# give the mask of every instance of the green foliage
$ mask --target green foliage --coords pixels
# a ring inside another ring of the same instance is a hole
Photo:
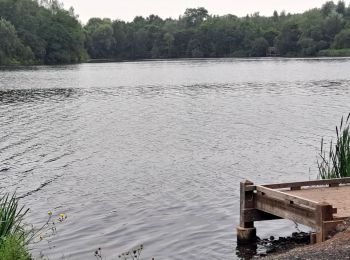
[[[258,57],[265,56],[267,47],[274,47],[281,56],[341,56],[348,55],[344,49],[350,48],[350,7],[346,6],[344,1],[334,2],[329,0],[320,8],[315,8],[300,14],[290,14],[273,12],[271,17],[261,16],[257,13],[240,18],[233,15],[216,16],[210,15],[204,7],[186,9],[179,19],[163,19],[153,14],[147,17],[136,16],[132,22],[126,22],[118,20],[91,18],[84,27],[78,21],[73,9],[65,10],[59,0],[0,0],[0,65],[37,63],[42,64],[72,63],[84,61],[88,56],[94,59],[114,59],[112,60],[163,58],[240,57],[249,56]],[[343,49],[336,52],[332,49]]]
[[[266,52],[268,47],[269,47],[269,44],[265,38],[261,37],[255,39],[252,45],[251,57],[252,56],[258,57],[262,57],[266,56]]]
[[[341,49],[350,48],[350,29],[345,29],[340,32],[340,33],[335,36],[335,41],[334,39],[333,47],[337,49]]]
[[[86,56],[86,52],[84,48],[85,35],[82,27],[74,14],[73,8],[67,11],[62,8],[62,4],[55,0],[47,0],[40,1],[28,0],[0,0],[0,15],[3,19],[1,23],[2,31],[1,43],[13,46],[11,50],[4,51],[4,46],[0,47],[0,65],[40,63],[45,63],[49,64],[79,62],[83,60]],[[7,30],[7,34],[3,33]]]
[[[24,207],[19,208],[18,201],[14,195],[10,196],[9,194],[6,194],[0,198],[0,246],[9,235],[15,234],[21,237],[19,238],[24,238],[25,234],[23,228],[23,219],[29,209],[25,210],[24,211]]]
[[[201,7],[188,9],[176,20],[171,18],[164,20],[154,14],[146,18],[138,16],[132,22],[112,21],[105,19],[92,18],[85,27],[87,35],[87,48],[91,58],[133,59],[201,57],[226,57],[230,56],[239,57],[253,56],[258,57],[265,56],[267,47],[276,47],[281,56],[318,56],[320,52],[334,46],[347,46],[350,42],[344,30],[350,25],[350,7],[346,7],[345,3],[340,1],[336,4],[330,0],[320,8],[315,8],[300,14],[291,15],[284,12],[279,14],[275,11],[271,17],[261,16],[257,13],[240,18],[233,15],[216,16],[209,14],[207,10]],[[99,27],[104,28],[104,33],[95,34]],[[108,31],[104,26],[108,24]]]
[[[69,12],[64,10],[59,9],[52,15],[50,20],[46,22],[46,24],[42,26],[41,31],[42,37],[46,42],[46,54],[43,61],[47,64],[68,63],[73,63],[82,61],[84,54],[84,35],[81,26],[75,17],[70,16]]]
[[[26,63],[30,62],[33,58],[33,54],[30,48],[23,45],[17,35],[16,29],[10,22],[0,18],[0,40],[1,38],[0,45],[0,65],[9,64]]]
[[[6,194],[0,198],[0,259],[13,260],[29,260],[30,256],[25,246],[26,233],[23,227],[23,219],[26,214],[29,210],[24,210],[24,207],[19,207],[18,200],[15,196],[15,194],[11,196],[8,194]]]
[[[350,120],[350,113],[345,121],[345,125],[343,125],[344,121],[343,116],[341,120],[340,127],[336,127],[336,133],[337,139],[334,145],[331,141],[330,146],[328,153],[324,149],[324,143],[323,138],[321,142],[320,159],[318,162],[319,174],[319,178],[324,179],[350,177]]]
[[[279,50],[282,55],[293,56],[295,55],[292,55],[298,53],[300,45],[298,43],[301,35],[301,31],[299,30],[299,26],[297,23],[293,22],[289,22],[287,23],[286,23],[282,26],[280,34],[276,38],[276,44]]]
[[[337,13],[345,15],[346,13],[346,5],[344,1],[338,1],[338,3],[336,7],[336,11]]]
[[[322,7],[321,11],[322,13],[325,17],[329,15],[333,12],[335,11],[336,7],[336,6],[333,1],[327,1]]]
[[[199,25],[207,18],[209,17],[208,12],[205,8],[201,7],[199,8],[190,8],[186,9],[186,10],[183,17],[180,18],[180,21],[183,21],[186,27],[198,26]]]
[[[348,49],[333,49],[321,50],[318,54],[318,56],[323,57],[350,57],[350,48],[346,48]]]
[[[27,248],[28,245],[38,243],[44,239],[56,234],[56,223],[65,221],[67,218],[66,214],[62,213],[58,214],[57,220],[52,220],[53,214],[50,210],[48,213],[48,220],[44,223],[42,227],[38,229],[33,226],[24,224],[23,220],[29,209],[25,210],[24,206],[19,207],[18,200],[15,195],[16,194],[11,195],[7,193],[0,198],[0,260],[32,260]]]
[[[116,39],[114,38],[118,33],[117,29],[115,33],[110,19],[106,19],[92,18],[85,27],[87,34],[86,46],[89,53],[92,58],[98,59],[112,57],[114,56],[114,52]]]
[[[31,257],[26,248],[24,242],[23,238],[16,235],[11,234],[6,237],[0,247],[0,259],[7,260],[29,260],[32,258]]]

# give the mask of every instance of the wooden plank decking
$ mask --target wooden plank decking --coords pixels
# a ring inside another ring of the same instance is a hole
[[[350,200],[348,200],[350,193],[350,178],[341,178],[343,179],[322,180],[276,184],[256,185],[248,181],[241,182],[240,202],[240,224],[237,230],[238,242],[246,242],[250,241],[256,237],[256,231],[253,225],[255,221],[269,220],[281,218],[288,219],[312,227],[315,231],[311,238],[316,242],[321,242],[327,239],[330,232],[345,219],[350,218]]]
[[[300,197],[320,203],[324,202],[329,204],[333,207],[337,209],[337,213],[333,214],[333,218],[346,218],[350,217],[350,185],[335,187],[326,187],[310,188],[298,190],[290,191],[285,192],[291,195]]]

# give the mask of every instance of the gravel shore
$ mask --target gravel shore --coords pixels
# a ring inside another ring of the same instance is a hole
[[[301,259],[310,259],[310,260],[314,259],[321,260],[350,259],[350,229],[347,229],[346,231],[339,233],[329,240],[322,243],[300,247],[291,250],[285,253],[276,255],[271,255],[266,257],[260,259],[282,260],[291,259],[291,260],[296,259],[300,260]]]

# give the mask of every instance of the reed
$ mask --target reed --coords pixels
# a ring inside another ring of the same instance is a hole
[[[10,234],[4,239],[2,244],[0,248],[0,259],[5,260],[29,260],[32,258],[31,257],[29,253],[24,244],[25,244],[23,238],[18,236],[19,235]]]
[[[19,208],[18,200],[15,195],[16,194],[11,195],[7,193],[0,198],[0,259],[13,260],[30,260],[30,255],[27,250],[25,241],[27,236],[24,227],[23,220],[29,209],[25,210],[23,206]]]
[[[332,140],[330,143],[329,151],[326,151],[324,147],[324,142],[323,137],[321,141],[321,146],[318,163],[319,174],[318,177],[322,179],[340,178],[345,177],[350,177],[350,120],[350,112],[344,123],[344,117],[342,117],[340,125],[336,127],[336,140],[333,144]]]
[[[20,236],[24,239],[25,233],[23,226],[23,220],[29,209],[25,210],[23,206],[19,207],[18,203],[18,199],[16,198],[15,194],[11,195],[7,193],[0,198],[0,246],[2,243],[3,239],[11,234],[15,234]]]

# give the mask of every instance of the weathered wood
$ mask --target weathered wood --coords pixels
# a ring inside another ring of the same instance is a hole
[[[304,205],[304,206],[296,204],[291,204],[286,202],[286,201],[274,198],[257,193],[256,196],[256,208],[262,211],[278,216],[282,218],[291,220],[301,224],[316,228],[317,224],[315,217],[315,209]]]
[[[320,203],[316,208],[316,219],[317,223],[316,232],[316,243],[322,242],[326,240],[327,237],[330,230],[330,229],[329,225],[325,224],[326,221],[332,221],[333,219],[333,210],[332,206],[326,203]]]
[[[300,182],[280,183],[276,184],[272,184],[260,185],[261,186],[273,189],[278,189],[287,188],[298,187],[317,186],[327,185],[334,184],[350,184],[350,177],[348,177],[346,178],[331,179],[323,180],[306,181]]]
[[[336,231],[338,225],[344,224],[344,220],[340,219],[336,220],[328,221],[323,221],[322,229],[323,235],[322,239],[324,240],[322,242],[328,239],[328,238],[333,232],[333,235]],[[317,238],[317,235],[316,236]]]
[[[288,194],[278,190],[274,190],[265,186],[257,186],[256,188],[257,192],[261,192],[264,196],[264,194],[270,197],[281,200],[288,201],[288,203],[292,204],[296,204],[308,206],[314,208],[317,206],[318,202],[310,200],[305,199],[300,197]]]
[[[246,188],[253,185],[253,183],[247,180],[240,183],[240,226],[237,227],[237,239],[238,243],[248,243],[256,240],[256,228],[254,227],[254,223],[255,219],[249,217],[249,213],[250,213],[249,209],[254,209],[255,202],[254,201],[254,190],[247,190]]]
[[[271,220],[280,219],[282,218],[275,215],[264,212],[255,208],[250,208],[252,209],[245,209],[244,212],[244,221],[247,222],[262,221]]]
[[[256,186],[254,185],[246,185],[245,188],[246,191],[252,191],[256,190]]]
[[[316,241],[317,237],[315,232],[311,232],[310,235],[310,244],[316,244],[317,243],[317,239]]]
[[[249,181],[241,182],[240,219],[240,227],[237,228],[237,233],[245,242],[249,235],[251,240],[256,233],[254,226],[254,221],[259,221],[276,219],[281,218],[288,219],[307,226],[314,228],[316,232],[311,234],[310,239],[315,243],[325,241],[333,230],[346,219],[350,217],[349,203],[343,199],[350,191],[350,178],[344,178],[340,179],[322,180],[300,182],[260,185],[255,185]],[[339,207],[339,214],[337,207]]]
[[[254,208],[254,202],[253,191],[246,191],[246,186],[254,185],[253,184],[253,183],[247,180],[240,183],[240,227],[245,228],[253,228],[254,226],[254,221],[245,221],[245,209]]]
[[[257,238],[256,233],[256,228],[249,228],[237,227],[236,232],[237,230],[237,240],[238,244],[248,244],[253,242],[256,241]]]

